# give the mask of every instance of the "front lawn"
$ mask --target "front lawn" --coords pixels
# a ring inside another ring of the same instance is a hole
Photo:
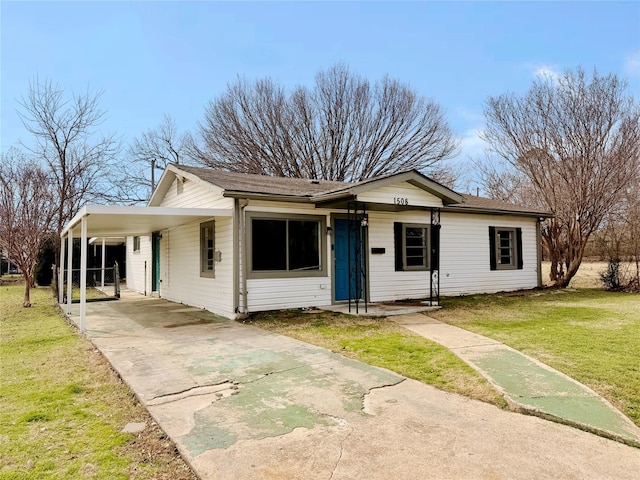
[[[431,314],[434,318],[498,340],[551,366],[587,385],[607,399],[640,426],[640,295],[586,289],[582,290],[549,290],[529,292],[449,298],[442,299],[442,309]]]
[[[251,321],[259,327],[329,349],[355,359],[393,371],[407,377],[412,378],[437,387],[443,390],[464,395],[506,408],[506,403],[502,396],[479,374],[447,349],[405,329],[390,320],[365,318],[327,312],[315,313],[308,313],[298,310],[254,314]]]
[[[86,338],[77,334],[56,311],[51,290],[45,287],[31,290],[32,308],[22,308],[23,284],[0,285],[0,377],[0,479],[58,479],[62,478],[145,479],[196,479],[194,475],[175,451],[175,446],[152,421],[151,417],[109,367],[102,356]],[[139,434],[122,433],[123,426],[131,422],[144,422],[148,427]]]

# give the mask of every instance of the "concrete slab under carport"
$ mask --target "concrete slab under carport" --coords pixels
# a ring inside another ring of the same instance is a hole
[[[455,478],[635,478],[640,466],[640,450],[561,425],[500,410],[493,406],[446,393],[387,371],[350,360],[321,348],[215,316],[206,311],[125,292],[121,301],[87,304],[87,335],[128,383],[202,479],[289,478],[321,479]],[[71,318],[77,321],[77,306]]]

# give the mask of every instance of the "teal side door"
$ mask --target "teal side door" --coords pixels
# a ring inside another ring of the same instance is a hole
[[[160,236],[159,232],[153,232],[152,235],[152,292],[159,292],[160,290]]]

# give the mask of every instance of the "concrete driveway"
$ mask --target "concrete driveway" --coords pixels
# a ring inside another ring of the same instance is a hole
[[[120,301],[87,304],[87,334],[144,404],[202,479],[372,479],[479,478],[494,479],[537,478],[589,479],[598,478],[635,479],[640,468],[640,450],[566,426],[523,415],[502,411],[496,407],[444,392],[393,373],[351,360],[326,350],[249,326],[223,319],[198,309],[126,292]],[[77,310],[71,318],[77,320]]]

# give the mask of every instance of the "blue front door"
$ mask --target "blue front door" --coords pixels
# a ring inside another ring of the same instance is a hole
[[[334,219],[334,297],[336,301],[352,299],[360,299],[362,295],[362,281],[363,283],[361,264],[362,260],[361,253],[361,245],[358,233],[360,227],[359,222],[351,222],[352,228],[349,228],[349,220],[345,219]]]

